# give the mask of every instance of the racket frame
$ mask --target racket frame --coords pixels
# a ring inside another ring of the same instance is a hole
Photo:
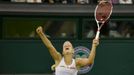
[[[95,13],[94,14],[97,25],[97,30],[96,34],[95,39],[98,39],[100,34],[100,31],[105,22],[109,19],[112,13],[113,6],[111,2],[112,1],[108,2],[110,1],[100,1],[98,5],[97,5],[95,9]],[[107,2],[111,4],[111,10],[109,15],[103,22],[102,20],[100,27],[99,24],[100,22],[97,20],[96,15],[96,11],[98,8],[99,4],[104,3],[102,2]]]

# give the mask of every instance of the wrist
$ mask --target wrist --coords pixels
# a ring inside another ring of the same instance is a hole
[[[93,47],[97,47],[97,44],[95,43],[92,44]]]

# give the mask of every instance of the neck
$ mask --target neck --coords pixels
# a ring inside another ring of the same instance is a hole
[[[64,62],[65,60],[66,65],[70,65],[72,62],[73,55],[72,54],[70,55],[64,55]]]

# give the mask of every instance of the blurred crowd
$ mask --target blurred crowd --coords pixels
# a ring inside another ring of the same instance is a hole
[[[104,26],[103,27],[101,31],[101,37],[102,37],[106,38],[104,37],[120,38],[129,38],[134,37],[134,22],[132,21],[110,21]],[[48,27],[47,31],[49,35],[49,36],[54,35],[57,37],[68,37],[72,36],[70,37],[75,37],[76,35],[76,26],[75,22],[70,22],[66,21],[64,22],[58,21],[60,22],[56,21],[52,21],[51,23],[49,20],[46,24]],[[20,3],[41,3],[56,4],[54,3],[63,4],[95,4],[99,1],[97,0],[2,0],[4,1],[0,0],[3,2],[7,2]],[[94,26],[96,26],[96,22],[90,21],[86,21],[88,22],[84,22],[82,33],[82,36],[86,38],[90,38],[94,37],[96,33],[96,28],[98,28]],[[134,0],[111,0],[113,4],[133,4]],[[35,32],[33,31],[29,33],[31,34],[30,35],[28,34],[30,37],[34,37],[35,36]],[[56,30],[55,26],[56,24],[57,28]],[[67,30],[70,29],[70,31]],[[32,27],[32,24],[31,25]],[[70,25],[72,26],[69,26]],[[61,29],[58,29],[59,28]],[[18,34],[17,35],[18,37]],[[27,34],[26,35],[27,37]]]
[[[104,25],[101,30],[101,35],[99,35],[103,38],[108,38],[106,37],[111,38],[130,38],[134,37],[134,22],[130,21],[110,21]],[[96,30],[96,26],[95,28],[96,24],[95,26],[96,23],[91,24],[91,21],[89,26],[89,24],[84,26],[85,30],[84,28],[84,34],[82,35],[86,37],[84,38],[90,38],[95,36]]]
[[[56,3],[65,4],[95,4],[99,1],[97,0],[3,0],[3,2],[19,2],[32,3],[45,3],[52,4]],[[133,4],[134,2],[134,0],[111,0],[113,4]]]
[[[3,32],[4,32],[3,37],[6,38],[36,38],[37,36],[35,30],[35,28],[41,25],[43,27],[44,31],[47,36],[47,37],[54,38],[75,38],[79,35],[78,34],[84,38],[94,38],[96,34],[97,29],[97,25],[95,20],[93,19],[83,19],[81,25],[80,22],[78,20],[74,19],[48,19],[40,18],[42,19],[36,18],[8,18],[3,20],[3,27],[4,25]],[[100,32],[101,32],[100,35],[101,38],[134,38],[134,23],[133,19],[114,19],[115,20],[110,20],[105,23]],[[82,27],[81,28],[79,31],[78,27]],[[80,26],[77,25],[80,24]]]

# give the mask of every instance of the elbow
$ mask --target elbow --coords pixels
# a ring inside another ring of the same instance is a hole
[[[95,62],[93,61],[89,61],[88,64],[89,67],[91,65]]]
[[[92,65],[94,62],[94,61],[92,61],[88,63],[90,64],[88,65]]]
[[[87,63],[87,66],[91,66],[94,62],[95,61],[91,61]]]
[[[88,62],[89,60],[88,64],[89,66],[93,64],[94,63],[94,59],[89,59]]]

